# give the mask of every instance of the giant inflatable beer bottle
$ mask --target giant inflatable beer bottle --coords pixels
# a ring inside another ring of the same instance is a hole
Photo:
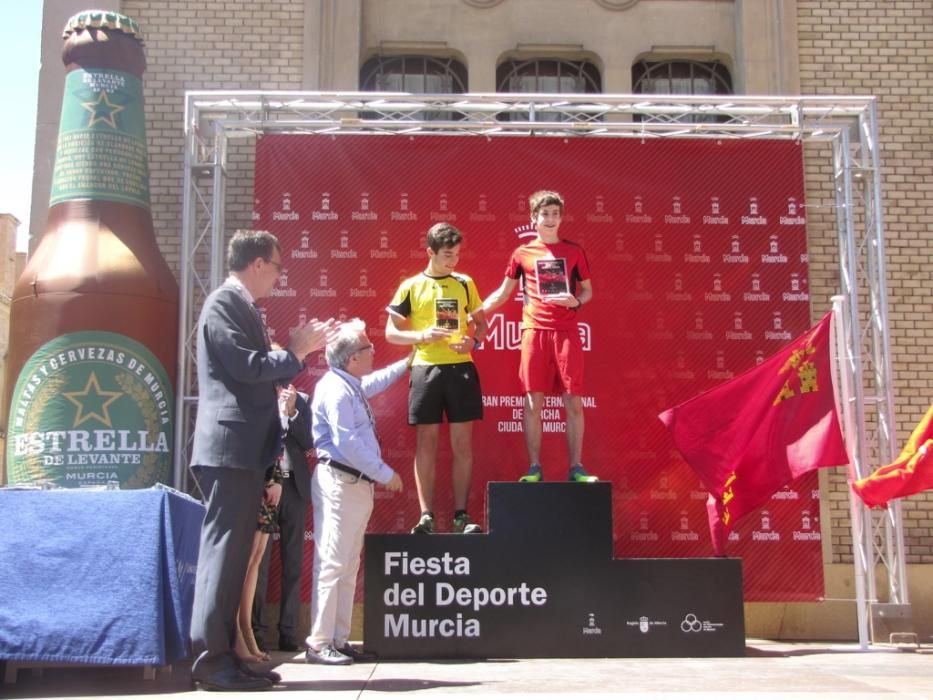
[[[67,68],[47,227],[36,250],[15,287],[12,303],[8,373],[6,466],[9,483],[54,483],[67,487],[118,483],[123,488],[147,487],[158,481],[170,484],[174,419],[173,387],[177,350],[177,284],[157,245],[150,211],[142,81],[145,64],[141,32],[135,21],[114,12],[85,11],[70,18],[64,30],[63,60]]]

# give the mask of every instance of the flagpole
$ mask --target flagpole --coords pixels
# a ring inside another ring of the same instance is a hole
[[[854,392],[852,384],[853,373],[848,371],[847,364],[852,361],[847,350],[846,333],[845,298],[841,295],[832,296],[832,314],[830,351],[833,355],[832,359],[834,386],[837,390],[837,409],[842,418],[842,428],[850,458],[848,469],[850,482],[859,478],[855,460],[861,459],[861,452],[853,442],[858,439],[851,403]],[[853,558],[858,636],[860,648],[867,650],[869,645],[868,608],[867,589],[873,588],[873,571],[870,560],[870,549],[866,551],[863,509],[850,488],[848,494],[853,546]]]

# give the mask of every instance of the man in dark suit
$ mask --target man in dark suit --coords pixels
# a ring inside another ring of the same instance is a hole
[[[198,405],[191,464],[207,504],[201,534],[191,627],[193,655],[192,679],[205,690],[259,690],[270,686],[276,679],[275,673],[252,670],[234,656],[237,610],[257,520],[266,468],[273,463],[280,448],[281,432],[275,382],[289,380],[303,369],[306,355],[323,347],[335,323],[313,320],[292,333],[287,349],[272,350],[254,300],[267,296],[274,287],[281,269],[281,253],[276,237],[265,231],[236,231],[229,244],[227,260],[231,276],[205,300],[199,320],[197,341]]]
[[[312,448],[310,399],[307,394],[298,391],[290,385],[281,391],[279,399],[284,436],[284,451],[282,457],[283,482],[281,496],[277,510],[277,522],[280,528],[281,592],[280,612],[278,626],[278,649],[284,651],[297,651],[301,646],[298,640],[297,628],[300,603],[300,584],[303,565],[307,506],[310,500],[310,473],[306,452]],[[266,629],[264,607],[272,546],[267,546],[260,569],[252,614],[252,620],[255,638],[262,646]]]

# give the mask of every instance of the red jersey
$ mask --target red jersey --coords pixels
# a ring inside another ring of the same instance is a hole
[[[574,330],[578,327],[576,310],[547,302],[546,291],[558,292],[566,279],[566,291],[576,296],[579,292],[579,282],[589,280],[591,275],[584,250],[578,244],[564,240],[554,243],[546,243],[537,238],[516,248],[511,257],[505,275],[512,279],[520,280],[523,294],[523,316],[522,327],[549,330]],[[539,272],[548,276],[539,280]],[[539,260],[548,262],[538,264]]]

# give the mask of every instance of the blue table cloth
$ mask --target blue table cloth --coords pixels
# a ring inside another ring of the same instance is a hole
[[[155,489],[127,491],[49,490],[37,491],[0,490],[0,659],[21,662],[70,663],[105,665],[167,665],[189,656],[188,641],[200,531],[205,509],[200,503],[171,490]]]

